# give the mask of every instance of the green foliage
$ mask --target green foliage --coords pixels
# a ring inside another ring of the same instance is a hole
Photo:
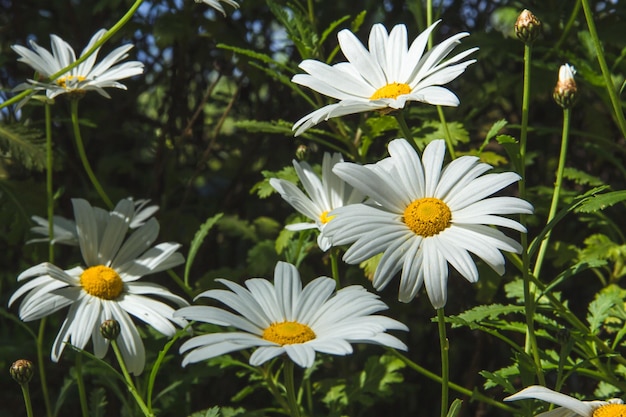
[[[19,124],[3,125],[0,125],[0,152],[4,153],[5,157],[11,158],[22,164],[26,169],[30,170],[43,171],[46,166],[46,154],[44,133],[39,130]]]
[[[105,388],[99,387],[90,392],[89,399],[89,405],[90,417],[104,417],[106,414],[106,408],[107,404]]]
[[[199,249],[210,230],[215,224],[223,215],[223,213],[219,213],[214,216],[207,219],[199,228],[191,242],[185,265],[184,281],[189,283],[189,274],[193,263]]]
[[[257,194],[259,198],[266,198],[276,192],[269,182],[269,179],[274,178],[282,179],[297,184],[299,180],[295,170],[292,166],[288,166],[276,172],[266,170],[261,172],[264,178],[264,180],[257,183],[251,188],[250,192]]]

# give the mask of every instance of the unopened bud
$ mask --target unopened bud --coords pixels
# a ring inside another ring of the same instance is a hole
[[[553,97],[557,104],[566,109],[571,107],[574,103],[577,97],[577,86],[574,77],[576,71],[574,67],[568,64],[563,64],[559,70],[559,77],[553,93]]]
[[[26,384],[30,381],[33,375],[34,370],[34,366],[32,362],[24,359],[21,359],[16,361],[11,365],[10,369],[10,373],[13,379],[21,385]]]
[[[100,327],[100,331],[102,336],[106,339],[111,340],[115,340],[119,336],[120,332],[120,326],[117,320],[110,319],[103,322]]]
[[[309,148],[305,145],[299,145],[295,153],[296,158],[301,161],[307,159],[309,152]]]
[[[531,11],[525,9],[519,15],[515,24],[515,30],[516,36],[526,44],[531,44],[537,38],[540,33],[541,29],[541,23]]]

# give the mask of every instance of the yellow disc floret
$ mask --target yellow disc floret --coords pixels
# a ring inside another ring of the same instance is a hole
[[[414,201],[404,210],[403,222],[416,234],[423,237],[428,237],[436,235],[450,226],[452,217],[450,209],[443,201],[436,198],[422,198]]]
[[[321,224],[325,224],[327,223],[335,217],[336,216],[328,216],[329,210],[325,211],[320,215],[320,221],[323,223]]]
[[[370,100],[374,100],[386,98],[396,99],[400,95],[408,94],[411,92],[411,88],[408,84],[394,82],[386,85],[378,89],[370,98]]]
[[[607,404],[600,407],[593,411],[592,417],[626,417],[626,404]]]
[[[264,330],[262,337],[266,340],[282,345],[305,343],[316,338],[316,336],[312,329],[307,325],[292,321],[285,321],[278,323],[272,323],[269,327]]]
[[[87,293],[95,297],[108,300],[112,300],[117,298],[122,293],[124,285],[122,280],[115,270],[102,265],[87,268],[80,276],[80,284]]]
[[[69,83],[71,84],[77,82],[81,82],[87,79],[83,76],[77,75],[67,75],[69,76],[62,77],[55,80],[56,84],[63,88],[67,88],[67,84]]]

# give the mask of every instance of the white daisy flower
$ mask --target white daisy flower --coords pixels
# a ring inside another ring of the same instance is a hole
[[[274,178],[270,179],[271,186],[291,205],[299,212],[314,221],[311,223],[299,223],[287,225],[286,229],[295,231],[316,228],[320,231],[317,241],[318,245],[322,251],[327,251],[332,245],[331,241],[324,235],[324,227],[332,217],[327,214],[336,208],[351,204],[363,202],[363,195],[334,174],[331,169],[338,163],[344,161],[340,153],[333,154],[325,153],[323,157],[321,180],[308,163],[304,162],[299,163],[293,159],[293,164],[297,174],[308,196],[303,193],[296,185],[286,180]]]
[[[127,53],[134,45],[128,44],[117,48],[104,58],[99,64],[95,65],[99,48],[82,63],[54,80],[48,82],[49,78],[77,60],[73,48],[61,38],[55,35],[51,35],[52,53],[31,40],[30,43],[32,50],[16,44],[11,47],[20,57],[18,61],[23,62],[31,66],[44,81],[40,81],[29,79],[27,83],[23,83],[17,86],[13,91],[19,91],[28,89],[45,90],[47,97],[51,99],[61,94],[68,93],[82,94],[86,91],[93,90],[105,97],[110,98],[109,94],[103,88],[112,87],[126,90],[126,86],[117,81],[143,73],[143,64],[138,61],[119,62],[128,57]],[[81,54],[81,58],[106,33],[106,29],[100,29],[91,39]]]
[[[239,4],[233,0],[195,0],[196,3],[204,3],[217,10],[223,14],[225,17],[226,13],[220,2],[226,3],[227,4],[235,8],[235,9],[239,8]]]
[[[79,245],[78,234],[75,221],[56,215],[53,218],[53,236],[51,244],[63,244],[73,246]],[[134,202],[134,212],[129,224],[129,229],[135,229],[144,225],[146,221],[160,208],[156,205],[148,205],[150,199],[139,199]],[[26,243],[49,242],[49,235],[48,220],[39,216],[32,216],[31,219],[37,224],[31,228],[31,232],[45,236],[42,238],[31,239]],[[109,211],[96,207],[93,209],[96,216],[105,220],[109,215]],[[129,201],[134,201],[130,197]]]
[[[134,211],[134,203],[128,199],[121,200],[112,212],[103,218],[86,200],[74,199],[73,204],[79,245],[86,267],[78,266],[66,271],[49,263],[43,263],[28,269],[18,276],[18,281],[30,280],[16,291],[9,300],[9,307],[19,298],[26,294],[19,307],[19,316],[24,322],[33,321],[52,314],[69,305],[69,311],[53,344],[51,357],[54,362],[58,362],[67,342],[83,350],[91,337],[95,355],[101,359],[106,354],[109,342],[100,335],[99,327],[104,320],[115,319],[120,323],[121,331],[118,341],[122,354],[130,372],[139,375],[145,366],[145,350],[138,331],[129,314],[143,321],[167,336],[173,336],[177,330],[171,322],[184,328],[186,321],[173,315],[175,309],[146,295],[155,295],[181,306],[189,304],[160,285],[137,281],[144,276],[169,269],[184,262],[183,256],[177,252],[180,245],[173,243],[162,243],[150,248],[158,234],[159,224],[153,217],[125,240]]]
[[[383,252],[373,279],[373,286],[379,290],[385,287],[398,271],[402,270],[398,300],[405,302],[412,301],[424,282],[431,303],[437,309],[445,306],[447,295],[448,262],[470,282],[478,281],[478,272],[470,253],[475,254],[498,273],[503,275],[505,260],[499,250],[520,253],[520,244],[489,225],[503,226],[522,232],[527,230],[518,222],[498,215],[507,214],[532,213],[532,205],[518,198],[510,197],[487,197],[521,178],[513,172],[481,175],[492,167],[473,156],[461,156],[442,169],[445,147],[444,140],[433,141],[425,148],[421,162],[413,147],[405,139],[397,139],[389,143],[389,156],[376,164],[363,166],[352,163],[338,163],[333,170],[342,179],[372,199],[371,204],[356,204],[333,210],[330,214],[336,217],[325,227],[325,232],[332,240],[334,245],[354,243],[345,253],[343,259],[350,264],[359,263]]]
[[[316,278],[303,288],[297,268],[289,263],[279,262],[276,266],[274,275],[275,283],[261,278],[248,279],[245,283],[245,288],[228,280],[219,279],[229,290],[210,290],[198,295],[222,302],[234,312],[211,306],[195,306],[185,307],[175,312],[174,316],[224,326],[232,326],[242,331],[213,333],[194,337],[184,343],[180,349],[181,353],[190,351],[182,362],[183,366],[232,352],[253,347],[259,347],[250,355],[249,364],[257,366],[284,353],[295,363],[302,367],[312,367],[316,352],[338,355],[352,354],[351,343],[370,343],[406,350],[407,346],[395,337],[384,332],[389,329],[408,330],[405,325],[389,317],[372,314],[388,308],[383,302],[360,286],[351,286],[341,289],[333,296],[335,281],[327,277]]]
[[[344,29],[338,33],[338,41],[344,55],[348,61],[331,66],[317,60],[304,60],[299,67],[309,74],[296,74],[291,81],[341,101],[326,106],[311,113],[297,121],[293,127],[296,136],[323,120],[344,115],[375,110],[402,109],[407,101],[418,101],[435,105],[457,106],[459,101],[455,94],[440,86],[451,81],[463,73],[467,66],[476,60],[460,61],[479,48],[472,48],[443,61],[467,33],[460,33],[451,37],[424,53],[430,35],[439,21],[425,30],[408,47],[406,26],[402,24],[395,26],[389,34],[383,24],[376,24],[372,27],[369,38],[369,52],[351,31]]]
[[[605,401],[581,401],[577,399],[541,386],[529,386],[521,391],[504,399],[504,401],[512,401],[524,399],[536,399],[549,402],[561,407],[536,415],[543,417],[618,417],[626,414],[626,406],[621,399],[616,398]]]

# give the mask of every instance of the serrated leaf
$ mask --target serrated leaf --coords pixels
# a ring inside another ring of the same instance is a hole
[[[458,317],[470,323],[475,322],[479,323],[487,319],[494,320],[499,319],[501,315],[523,312],[523,306],[510,305],[492,304],[490,305],[485,305],[477,306],[458,315]]]
[[[491,127],[488,132],[487,132],[485,141],[486,143],[488,142],[497,135],[499,131],[503,129],[508,123],[508,121],[504,119],[503,119],[496,121]]]
[[[604,182],[599,178],[591,175],[586,172],[578,170],[574,168],[570,167],[566,167],[563,172],[563,178],[574,181],[577,184],[582,185],[599,186],[604,185]]]
[[[234,123],[235,127],[246,130],[250,132],[275,133],[279,133],[288,135],[293,137],[292,125],[294,124],[292,123],[280,120],[276,121],[269,122],[265,121],[247,120],[242,120]]]
[[[349,19],[350,18],[349,14],[344,16],[332,22],[331,23],[323,32],[320,38],[319,43],[321,44],[325,42],[325,41],[332,32],[342,23]]]
[[[200,227],[196,233],[190,245],[190,248],[186,260],[184,275],[184,281],[188,282],[189,275],[193,262],[198,251],[204,240],[208,234],[210,230],[215,224],[223,215],[223,213],[219,213],[214,216],[207,219]]]
[[[517,376],[519,372],[516,365],[503,368],[495,372],[484,371],[484,370],[478,373],[486,379],[483,385],[485,389],[493,388],[499,386],[504,388],[506,392],[515,392],[515,388],[509,380],[513,377]]]
[[[580,205],[576,210],[576,212],[588,213],[592,213],[601,210],[623,201],[626,200],[626,190],[617,191],[609,192],[602,194],[597,194],[587,199],[583,202]]]
[[[105,415],[107,402],[106,397],[106,393],[103,387],[99,387],[91,391],[89,398],[89,403],[90,417],[104,417]]]
[[[277,191],[269,184],[269,179],[276,178],[286,180],[295,184],[299,183],[299,179],[295,170],[293,166],[288,166],[278,171],[273,171],[265,170],[261,172],[264,178],[265,179],[257,183],[251,188],[250,192],[252,195],[255,191],[260,198],[266,198]]]
[[[609,287],[607,290],[597,293],[595,299],[589,304],[588,311],[587,320],[589,324],[590,331],[595,334],[597,333],[603,323],[609,316],[614,306],[623,302],[622,298],[619,292],[615,291],[613,287]]]
[[[291,240],[295,233],[295,232],[284,228],[280,232],[275,242],[275,249],[278,254],[282,254],[283,250],[288,246]]]
[[[290,68],[283,64],[275,60],[268,55],[261,53],[252,50],[219,43],[216,48],[218,48],[231,51],[235,53],[253,58],[271,66],[275,66],[279,67],[284,70],[291,72]]]
[[[195,412],[188,417],[221,417],[220,408],[217,406],[212,407],[212,408],[196,412]]]
[[[424,123],[417,131],[415,134],[417,143],[422,147],[434,140],[438,139],[442,139],[446,137],[446,133],[443,125],[439,121],[429,120]],[[458,145],[460,143],[468,143],[470,139],[469,133],[465,128],[461,122],[448,122],[446,125],[454,146]]]
[[[43,171],[46,166],[46,154],[44,134],[40,131],[32,128],[17,124],[5,125],[0,125],[0,151],[20,162],[26,169],[31,170]]]

